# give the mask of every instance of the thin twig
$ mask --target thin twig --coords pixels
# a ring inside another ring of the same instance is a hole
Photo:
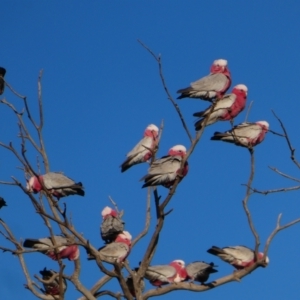
[[[147,234],[149,229],[151,216],[150,212],[151,198],[151,189],[149,186],[147,194],[146,211],[146,217],[145,226],[143,230],[132,242],[132,247],[142,238]]]
[[[137,41],[152,55],[157,62],[159,67],[159,73],[163,86],[164,89],[167,95],[169,100],[171,101],[177,112],[179,116],[183,126],[190,140],[191,143],[193,141],[192,136],[187,126],[183,116],[177,104],[174,100],[169,91],[166,84],[162,69],[161,57],[160,55],[156,56],[153,51],[140,40],[138,39]]]
[[[285,135],[285,138],[286,140],[291,153],[291,158],[292,160],[299,169],[300,169],[300,163],[296,160],[295,156],[295,152],[296,150],[292,145],[287,132],[283,123],[279,117],[277,116],[273,110],[271,110],[273,114],[280,124],[281,128],[282,128]]]
[[[263,191],[253,188],[251,188],[251,189],[253,193],[257,193],[261,194],[266,195],[273,193],[282,192],[287,192],[291,191],[298,190],[300,189],[300,186],[295,186],[293,187],[283,188],[268,190],[263,190]]]
[[[300,180],[291,176],[280,171],[276,168],[275,167],[271,167],[269,166],[270,169],[283,177],[297,182],[300,182]]]
[[[249,114],[251,110],[253,103],[253,101],[251,101],[248,107],[244,122],[247,122]]]
[[[300,223],[300,218],[299,218],[288,223],[282,226],[280,224],[281,219],[282,215],[283,214],[279,214],[277,219],[276,226],[272,233],[271,233],[266,242],[264,250],[264,254],[266,257],[269,249],[269,247],[271,242],[275,236],[278,232],[285,229],[298,223]]]

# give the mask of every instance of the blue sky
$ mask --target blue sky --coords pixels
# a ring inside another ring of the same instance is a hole
[[[144,227],[146,192],[139,180],[147,171],[147,165],[139,165],[122,174],[119,168],[127,153],[141,138],[145,127],[151,123],[159,125],[163,118],[165,125],[158,156],[165,155],[170,147],[176,144],[190,145],[175,111],[166,97],[159,78],[155,61],[137,42],[138,37],[155,52],[162,54],[164,74],[168,86],[174,98],[178,89],[207,74],[212,61],[219,58],[227,58],[233,81],[232,86],[241,83],[248,85],[248,104],[254,100],[248,121],[267,120],[274,131],[280,131],[280,126],[271,113],[273,108],[285,123],[294,147],[300,149],[298,136],[300,104],[298,100],[300,39],[299,34],[299,2],[293,1],[226,1],[217,0],[212,2],[206,1],[71,1],[39,1],[15,1],[2,3],[0,65],[7,69],[6,80],[22,94],[26,95],[34,113],[37,118],[37,75],[44,68],[43,85],[43,97],[45,112],[44,137],[52,171],[62,171],[72,178],[84,183],[86,194],[85,198],[71,197],[64,199],[77,229],[97,247],[103,245],[99,235],[100,213],[104,206],[109,205],[108,196],[112,197],[125,212],[126,227],[135,237]],[[214,131],[224,131],[230,128],[230,123],[220,122],[207,128],[197,148],[189,160],[190,171],[178,188],[169,206],[175,210],[167,217],[153,264],[164,264],[176,259],[183,259],[187,263],[197,260],[214,261],[219,267],[219,273],[213,274],[212,279],[229,274],[234,269],[206,252],[212,245],[223,246],[240,244],[253,247],[254,243],[241,203],[246,189],[240,184],[247,183],[250,167],[248,150],[228,144],[211,142],[210,137]],[[259,269],[239,283],[232,283],[200,295],[189,292],[179,292],[163,295],[163,299],[197,299],[204,296],[207,300],[224,298],[241,299],[293,299],[299,299],[298,271],[300,267],[299,250],[300,224],[276,235],[269,252],[270,264],[266,269]],[[274,166],[284,172],[296,177],[300,174],[289,158],[289,151],[284,140],[269,133],[264,142],[255,150],[256,168],[254,188],[267,189],[297,185],[271,171],[267,166]],[[300,217],[298,192],[264,196],[254,195],[249,201],[256,227],[263,243],[274,228],[278,213],[283,213],[283,223]],[[15,188],[1,185],[1,195],[10,205],[0,211],[0,215],[10,226],[18,239],[47,236],[48,232],[24,195]],[[22,287],[25,280],[17,259],[5,252],[1,257],[1,299],[36,299]],[[1,142],[12,142],[19,147],[15,117],[6,107],[1,107]],[[24,182],[24,177],[18,169],[19,163],[5,149],[0,149],[0,180],[8,180],[13,175]],[[193,113],[208,107],[206,102],[194,100],[182,100],[179,104],[190,129],[193,130]],[[81,281],[89,287],[101,277],[101,273],[92,262],[87,262],[83,248],[81,258],[83,267]],[[31,275],[46,267],[56,269],[56,264],[39,253],[25,256]],[[146,237],[134,249],[129,258],[132,267],[137,266],[150,237]],[[23,104],[7,88],[3,96],[21,109]],[[76,299],[78,293],[69,285],[67,299]],[[236,124],[246,119],[244,112],[235,119]],[[66,273],[70,274],[74,267],[67,260]],[[36,155],[29,147],[28,154],[34,163]],[[120,290],[114,282],[108,286],[115,291]],[[160,187],[161,196],[165,196],[168,192]],[[150,232],[155,228],[152,221]],[[1,244],[6,244],[2,237]]]

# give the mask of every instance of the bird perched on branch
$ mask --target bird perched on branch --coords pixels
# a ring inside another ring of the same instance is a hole
[[[0,198],[0,210],[3,206],[7,206],[6,202],[1,196]]]
[[[0,94],[1,96],[4,92],[5,87],[5,83],[4,79],[3,79],[6,73],[6,69],[2,67],[0,67]]]
[[[197,261],[192,263],[191,263],[186,266],[187,277],[193,281],[197,281],[203,284],[205,282],[208,280],[210,274],[217,272],[219,272],[213,267],[216,267],[213,262],[209,264],[202,261]]]
[[[251,123],[247,122],[239,124],[232,129],[223,133],[215,132],[213,137],[211,137],[211,140],[220,140],[226,142],[233,143],[239,146],[250,148],[254,147],[260,143],[264,140],[265,136],[269,129],[269,123],[265,121],[257,121],[259,122]]]
[[[187,277],[187,273],[185,269],[185,262],[182,260],[174,260],[168,265],[163,265],[149,266],[145,274],[145,278],[150,281],[150,283],[154,286],[159,286],[171,283],[176,283],[184,281]]]
[[[55,196],[58,200],[63,197],[71,195],[75,195],[84,196],[85,194],[82,183],[80,182],[77,183],[63,174],[54,172],[50,172],[43,175],[38,176],[38,178],[34,176],[30,178],[28,182],[26,187],[28,192],[38,193],[43,189],[42,182],[48,191],[48,192]]]
[[[197,131],[201,130],[203,126],[206,119],[209,118],[206,122],[206,126],[216,123],[218,121],[231,121],[245,108],[247,97],[248,90],[246,86],[241,84],[235,86],[230,94],[227,94],[220,99],[214,104],[204,111],[198,112],[193,114],[193,116],[201,118],[201,119],[195,122],[195,130]]]
[[[159,130],[157,126],[153,124],[149,124],[145,130],[143,139],[128,153],[127,154],[127,159],[122,163],[121,168],[121,172],[124,172],[130,168],[134,165],[142,163],[147,161],[152,157],[153,153],[153,152],[157,146],[158,138],[158,134]]]
[[[40,252],[46,255],[52,259],[54,260],[63,259],[67,258],[68,260],[73,261],[77,259],[78,259],[80,253],[77,245],[68,245],[69,243],[67,239],[61,236],[52,236],[55,241],[55,246],[53,243],[51,237],[36,239],[26,239],[23,244],[24,247],[29,248],[37,249]]]
[[[141,178],[145,182],[142,188],[146,187],[151,186],[163,185],[164,187],[169,188],[173,185],[175,181],[177,176],[180,176],[180,180],[185,177],[188,172],[188,162],[186,161],[183,167],[182,173],[180,175],[181,163],[186,155],[186,148],[182,145],[176,145],[169,150],[168,155],[154,161],[148,170],[148,174]]]
[[[46,295],[57,296],[61,295],[60,294],[59,274],[59,273],[56,272],[52,270],[48,270],[45,268],[39,272],[42,276],[42,279],[46,281],[48,281],[52,278],[54,279],[49,283],[43,283]],[[65,278],[62,278],[62,294],[64,294],[67,288],[67,283]],[[54,297],[54,299],[59,299],[56,297]],[[57,276],[57,277],[54,276],[58,275]]]
[[[208,100],[208,101],[212,100],[216,98],[221,98],[226,92],[229,88],[231,84],[231,77],[230,72],[227,66],[228,64],[227,60],[223,59],[219,59],[214,61],[210,69],[210,74],[190,84],[190,87],[178,90],[177,92],[182,94],[176,99],[189,98],[199,98],[203,100]]]
[[[118,215],[117,211],[116,211],[111,208],[107,206],[102,210],[101,216],[102,215],[103,220],[100,229],[102,239],[106,242],[109,243],[115,240],[117,235],[123,231],[124,229],[124,223]]]
[[[255,252],[251,249],[247,247],[243,246],[232,246],[221,248],[214,246],[211,247],[211,248],[206,251],[209,253],[217,256],[224,261],[230,264],[237,269],[241,269],[252,266],[255,262]],[[261,251],[258,254],[258,259],[262,259],[264,255]],[[265,258],[265,263],[264,267],[268,265],[269,261],[268,257]]]
[[[115,241],[106,245],[106,246],[102,247],[98,249],[100,255],[100,259],[105,262],[110,263],[120,263],[124,261],[129,254],[131,249],[131,243],[132,237],[128,231],[123,231],[122,233],[118,234]],[[88,255],[88,260],[91,260],[96,259],[89,252]]]

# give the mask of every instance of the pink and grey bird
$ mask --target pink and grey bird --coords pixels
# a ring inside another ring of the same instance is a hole
[[[123,233],[118,234],[118,235],[115,241],[105,246],[98,249],[100,257],[101,260],[108,263],[120,263],[124,261],[129,254],[131,249],[131,242],[132,238],[129,232],[125,231],[121,232]],[[92,260],[96,258],[89,253],[88,254],[88,260]]]
[[[186,266],[187,277],[193,281],[197,281],[203,284],[205,282],[208,280],[210,274],[217,272],[219,272],[213,267],[216,267],[213,262],[209,264],[202,261],[196,261],[192,263],[191,263]]]
[[[54,296],[58,296],[60,295],[60,291],[59,276],[57,276],[52,282],[48,283],[43,283],[44,288],[45,290],[45,294],[48,295]],[[42,276],[42,279],[46,281],[49,281],[53,276],[58,275],[58,273],[52,270],[48,270],[45,268],[39,272]],[[63,296],[67,288],[67,283],[65,278],[62,278],[62,284],[61,288],[62,290],[62,294]],[[59,299],[56,297],[52,298],[55,299]]]
[[[101,216],[102,215],[103,220],[100,229],[102,239],[106,242],[109,243],[115,240],[118,234],[122,232],[124,229],[124,223],[119,216],[117,212],[111,208],[107,206],[102,210]]]
[[[63,174],[54,172],[50,172],[43,175],[38,176],[38,178],[34,176],[30,178],[27,184],[27,191],[30,192],[36,193],[40,192],[43,188],[41,183],[43,183],[46,189],[54,196],[59,200],[62,196],[63,197],[71,195],[75,195],[84,196],[85,192],[84,192],[82,183],[80,182],[77,183]]]
[[[231,84],[231,75],[229,70],[227,66],[228,62],[224,59],[219,59],[214,61],[210,69],[210,74],[190,84],[190,87],[178,90],[177,92],[182,94],[176,99],[180,99],[188,97],[191,98],[199,98],[203,100],[212,100],[216,98],[221,98],[226,92],[229,88]]]
[[[61,259],[65,259],[65,258],[71,261],[73,261],[79,258],[79,254],[80,254],[78,246],[73,244],[73,245],[69,243],[67,239],[61,236],[53,236],[54,239],[56,244],[54,247],[51,237],[36,239],[26,239],[23,244],[24,247],[29,248],[35,249],[51,258],[51,259],[56,260]],[[55,252],[54,248],[55,246],[57,251],[58,252]]]
[[[6,69],[2,67],[0,67],[0,95],[2,95],[4,93],[5,85],[4,77],[6,73]]]
[[[181,176],[180,174],[181,162],[185,158],[186,154],[186,148],[182,145],[176,145],[169,150],[168,155],[154,161],[148,170],[148,174],[141,178],[145,182],[142,187],[162,185],[167,188],[171,188],[175,181],[177,176],[180,176],[180,180],[187,175],[188,171],[188,162],[186,161],[183,168]]]
[[[149,266],[145,274],[145,279],[149,280],[152,285],[155,286],[159,286],[171,283],[176,283],[180,282],[185,281],[187,277],[187,273],[185,269],[185,262],[181,260],[174,260],[168,265],[163,265]]]
[[[193,116],[201,118],[200,120],[196,121],[195,126],[196,131],[200,130],[203,126],[206,119],[208,118],[206,126],[216,123],[218,121],[230,121],[238,115],[245,108],[247,97],[248,90],[246,86],[242,84],[239,84],[234,87],[231,93],[224,96],[215,103],[213,111],[211,112],[213,105],[204,111],[198,112],[193,114]]]
[[[257,121],[259,122],[251,123],[247,122],[240,124],[236,126],[231,130],[224,132],[226,133],[215,132],[213,137],[211,137],[211,140],[220,140],[226,142],[233,143],[239,146],[250,148],[250,149],[260,143],[264,140],[265,136],[269,129],[269,124],[265,121]]]
[[[152,151],[154,151],[157,146],[158,138],[158,134],[159,130],[157,126],[153,124],[149,124],[145,130],[143,139],[127,154],[127,159],[122,163],[121,168],[121,172],[124,172],[130,168],[134,165],[148,161],[152,156]]]
[[[255,252],[247,247],[243,246],[232,246],[221,248],[214,246],[212,246],[207,252],[209,253],[217,256],[224,261],[230,264],[237,269],[241,269],[252,266],[255,262]],[[264,254],[260,251],[258,254],[258,259],[259,259],[263,258]],[[269,257],[266,257],[264,267],[268,265],[269,261]]]

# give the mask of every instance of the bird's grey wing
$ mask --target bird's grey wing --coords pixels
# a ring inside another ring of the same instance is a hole
[[[218,91],[222,90],[226,84],[228,79],[227,78],[224,74],[218,73],[214,74],[211,74],[204,77],[190,84],[193,89],[195,90],[202,91],[202,90],[205,91],[211,90]]]
[[[189,276],[191,275],[189,274],[194,274],[194,276],[198,274],[201,274],[201,272],[204,272],[210,265],[204,262],[194,262],[192,263],[191,263],[186,266],[186,270]]]
[[[174,267],[167,265],[159,265],[155,266],[149,266],[145,274],[145,278],[152,281],[159,280],[164,280],[164,278],[168,278],[172,277],[176,275],[176,270]]]
[[[45,187],[48,189],[57,188],[61,188],[73,186],[75,183],[75,181],[60,173],[50,172],[43,175],[43,179]]]
[[[251,261],[254,257],[254,251],[244,246],[230,246],[232,247],[227,247],[223,248],[224,252],[225,252],[229,254],[233,257],[234,257],[234,260],[247,261]]]
[[[153,175],[160,174],[164,174],[173,173],[177,171],[180,167],[182,159],[180,156],[167,156],[167,157],[159,159],[153,162],[148,171],[148,174]]]
[[[128,253],[129,249],[129,246],[123,243],[113,243],[109,244],[100,250],[99,253],[105,257],[110,258],[108,257],[115,258],[116,258],[124,256]]]
[[[124,230],[124,223],[120,218],[116,217],[109,216],[102,222],[101,227],[101,235],[104,240],[109,239],[109,240],[114,239],[116,235]]]
[[[144,157],[144,156],[149,150],[147,149],[151,149],[152,143],[153,142],[152,138],[148,137],[144,137],[131,151],[127,153],[127,157],[131,159],[136,158],[134,159],[139,160],[138,156],[139,157]]]
[[[229,108],[231,107],[234,102],[236,98],[237,97],[233,94],[227,94],[221,99],[216,102],[213,112],[211,114],[211,107],[210,107],[203,112],[201,112],[197,114],[201,117],[204,117],[210,114],[210,118],[208,119],[213,119],[218,117],[221,113],[222,114],[224,109]]]

